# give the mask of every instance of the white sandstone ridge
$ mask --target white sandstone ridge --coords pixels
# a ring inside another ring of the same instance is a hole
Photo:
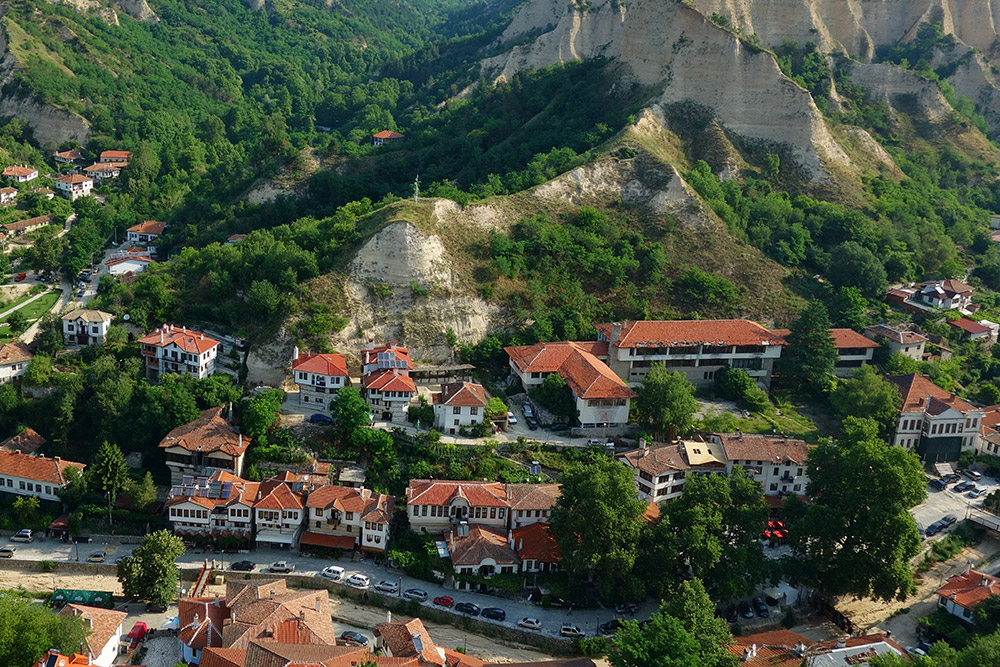
[[[505,43],[523,39],[529,32],[553,26],[529,44],[515,46],[507,53],[484,61],[483,72],[499,80],[524,69],[537,68],[579,59],[602,56],[616,59],[629,67],[636,82],[659,90],[649,102],[658,105],[689,103],[708,108],[728,130],[750,140],[761,140],[783,145],[798,164],[805,178],[822,183],[831,180],[826,167],[850,167],[850,160],[832,136],[809,94],[782,74],[770,54],[747,47],[737,37],[710,22],[696,10],[678,2],[659,0],[594,0],[586,5],[569,5],[563,0],[533,0],[522,9],[500,39]]]

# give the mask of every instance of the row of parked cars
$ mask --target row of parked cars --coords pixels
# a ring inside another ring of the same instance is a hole
[[[764,618],[769,618],[769,608],[761,597],[756,597],[749,601],[744,600],[736,604],[732,604],[728,609],[726,613],[726,620],[731,623],[735,622],[741,617],[745,619],[751,619],[755,617]]]
[[[952,514],[948,514],[941,519],[933,523],[925,529],[924,533],[926,537],[931,537],[949,527],[957,522],[957,517]]]

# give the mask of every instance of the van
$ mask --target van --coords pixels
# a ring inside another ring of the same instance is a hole
[[[21,529],[14,535],[10,538],[12,542],[22,542],[29,543],[33,541],[33,535],[31,529]]]
[[[962,471],[962,474],[972,480],[977,481],[981,480],[982,474],[974,470],[969,469]]]

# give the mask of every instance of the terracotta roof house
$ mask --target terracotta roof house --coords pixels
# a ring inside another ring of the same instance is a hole
[[[374,631],[375,641],[375,648],[380,649],[387,657],[404,658],[417,657],[421,662],[432,665],[445,665],[444,651],[435,644],[419,618],[415,618],[405,622],[386,622],[377,624]]]
[[[640,447],[616,455],[616,459],[632,469],[639,499],[657,502],[662,502],[681,497],[687,474],[692,470],[702,474],[725,474],[725,459],[720,447],[709,443],[692,443],[690,449],[686,440],[665,445],[646,446],[645,442],[640,442]],[[689,456],[695,460],[689,460]]]
[[[30,181],[38,177],[38,172],[35,168],[24,165],[7,166],[2,173],[3,177],[13,180],[18,183]]]
[[[346,359],[343,354],[300,353],[297,346],[293,350],[291,370],[293,379],[299,389],[299,403],[327,413],[339,389],[350,384]]]
[[[729,475],[736,466],[742,467],[750,477],[760,484],[766,496],[805,495],[809,479],[805,468],[810,448],[804,440],[780,436],[737,433],[712,433],[709,440],[722,446],[727,463],[725,472]]]
[[[159,442],[159,447],[165,450],[166,463],[170,470],[172,483],[177,484],[182,482],[184,476],[204,475],[214,469],[225,470],[239,476],[242,472],[245,453],[251,440],[243,437],[223,415],[224,406],[218,406],[204,411],[198,419],[173,429]]]
[[[517,573],[520,568],[520,560],[505,532],[477,523],[467,524],[460,524],[444,533],[438,538],[446,543],[456,575],[455,588],[461,590],[475,587],[460,579],[461,574],[488,576],[500,573]]]
[[[552,509],[560,496],[560,484],[507,484],[505,489],[510,508],[510,528],[515,529],[535,523],[547,523]]]
[[[24,375],[28,364],[33,357],[33,355],[23,343],[13,342],[14,343],[0,344],[0,384],[4,384]]]
[[[600,343],[557,342],[543,343],[528,346],[506,347],[511,369],[527,390],[541,385],[548,374],[557,373],[563,378],[574,396],[579,421],[583,428],[624,426],[628,422],[629,404],[635,394],[624,381],[594,353],[603,350]]]
[[[963,317],[956,320],[948,320],[948,324],[952,327],[962,332],[962,337],[968,340],[982,340],[988,344],[996,343],[995,331],[989,327],[968,318]]]
[[[375,347],[373,339],[369,339],[366,347],[361,353],[363,395],[375,416],[388,421],[405,421],[409,405],[416,391],[415,385],[409,375],[412,368],[408,348],[400,346],[394,342]]]
[[[962,451],[981,450],[980,437],[984,412],[936,385],[926,376],[914,374],[885,376],[885,380],[894,385],[901,393],[902,403],[892,444],[915,451],[925,463],[957,460]]]
[[[548,572],[558,570],[561,559],[561,552],[554,536],[547,525],[540,523],[534,523],[512,530],[512,539],[515,551],[521,562],[521,573]]]
[[[119,645],[122,632],[122,625],[128,613],[75,604],[66,604],[59,613],[62,616],[77,616],[82,618],[91,631],[86,640],[87,646],[94,665],[101,667],[111,667],[118,656]]]
[[[94,183],[93,179],[82,174],[67,174],[56,178],[54,183],[57,191],[62,195],[72,200],[82,196],[86,196],[91,193]]]
[[[452,382],[441,384],[441,392],[433,394],[432,399],[435,420],[434,425],[437,430],[443,433],[455,434],[464,427],[476,425],[488,421],[486,413],[486,407],[491,396],[481,384],[470,382]]]
[[[947,611],[966,623],[974,624],[974,609],[991,595],[1000,595],[1000,578],[975,570],[969,569],[964,573],[951,576],[944,585],[937,590],[938,600],[938,607]]]
[[[33,454],[36,450],[48,441],[36,431],[29,427],[23,428],[23,430],[0,443],[0,450],[10,452],[26,454]]]
[[[108,150],[102,152],[99,157],[99,162],[105,163],[112,162],[129,162],[132,154],[130,151],[116,150]]]
[[[892,327],[886,324],[866,326],[863,335],[877,342],[883,341],[892,353],[898,352],[910,358],[918,360],[923,359],[924,345],[930,340],[918,331]]]
[[[669,321],[629,321],[597,324],[598,340],[608,343],[608,366],[631,386],[638,386],[654,362],[664,363],[669,370],[683,373],[689,381],[698,386],[705,386],[713,381],[715,373],[724,367],[741,368],[766,387],[770,385],[772,371],[784,344],[781,337],[755,322],[748,320],[673,320]]]
[[[329,592],[325,589],[315,590],[289,590],[284,579],[227,581],[225,601],[230,610],[231,623],[223,624],[223,647],[247,649],[253,640],[283,638],[294,643],[335,645],[336,635],[330,614]]]
[[[50,224],[54,219],[54,215],[48,214],[27,219],[3,225],[9,234],[13,236],[20,235],[34,230]]]
[[[145,364],[147,379],[154,382],[164,373],[177,373],[183,375],[191,375],[200,380],[214,374],[216,361],[220,348],[219,342],[196,330],[166,324],[139,339]]]
[[[216,470],[208,477],[196,477],[184,476],[181,483],[172,485],[164,506],[175,534],[184,535],[210,535],[214,537],[238,537],[249,540],[253,528],[252,509],[261,483],[244,480],[224,470]]]
[[[389,524],[395,502],[391,496],[376,493],[366,488],[325,485],[311,490],[306,501],[307,514],[307,529],[300,539],[301,545],[323,548],[336,548],[351,551],[357,548],[378,552],[384,552],[388,542]]]
[[[974,311],[972,300],[974,293],[973,287],[961,281],[953,279],[921,282],[916,284],[916,291],[911,300],[920,301],[934,308],[946,310]]]
[[[0,189],[0,204],[5,204],[13,202],[16,198],[18,194],[18,189],[11,187],[4,187]]]
[[[106,163],[96,163],[84,168],[82,172],[98,181],[115,178],[120,176],[122,170],[127,169],[127,162],[108,162]]]
[[[404,135],[390,130],[383,130],[372,135],[373,143],[374,146],[380,146],[386,143],[400,140],[404,138]]]
[[[304,483],[295,479],[283,479],[279,476],[267,479],[260,483],[257,499],[254,503],[254,517],[256,529],[256,542],[258,546],[290,549],[297,547],[307,513],[305,503]]]
[[[227,239],[227,245],[237,245],[243,241],[247,238],[247,234],[231,234]]]
[[[841,377],[851,376],[859,367],[873,362],[874,350],[879,348],[879,344],[852,329],[840,328],[835,328],[830,330],[837,356],[834,366],[834,374]]]
[[[103,311],[91,309],[81,309],[77,308],[65,314],[61,318],[64,342],[69,346],[103,345],[106,341],[108,330],[113,320],[113,315]]]
[[[83,159],[83,155],[78,150],[72,149],[71,150],[54,152],[52,156],[55,162],[72,164],[77,161]]]
[[[366,375],[376,371],[398,369],[400,374],[407,375],[412,368],[408,348],[399,346],[395,341],[376,347],[373,339],[369,339],[366,348],[361,352],[362,374]]]
[[[465,521],[486,524],[498,529],[506,529],[510,506],[503,483],[497,482],[436,480],[413,479],[406,488],[407,508],[411,527],[418,532],[425,530],[434,533],[451,526],[453,522]]]
[[[222,647],[222,632],[225,622],[231,615],[224,598],[214,597],[184,598],[178,601],[179,636],[182,646],[182,657],[185,662],[198,664],[205,647]]]
[[[245,667],[246,663],[247,653],[247,649],[209,647],[204,650],[199,663],[200,667]]]
[[[64,460],[58,457],[51,458],[10,451],[0,451],[0,492],[22,495],[35,496],[41,499],[54,501],[59,499],[58,492],[66,483],[66,470],[72,467],[82,472],[85,468],[85,464]]]
[[[164,231],[166,226],[165,222],[147,220],[127,228],[127,241],[136,244],[146,244],[153,243]]]
[[[782,629],[734,637],[733,643],[726,647],[731,654],[740,657],[741,664],[750,667],[801,667],[804,663],[813,667],[840,667],[865,664],[874,656],[892,655],[907,658],[907,652],[896,642],[881,634],[876,634],[825,642],[815,642],[797,633]]]

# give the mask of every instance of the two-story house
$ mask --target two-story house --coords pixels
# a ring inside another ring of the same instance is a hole
[[[834,365],[834,374],[840,377],[851,377],[857,369],[864,365],[873,363],[874,350],[878,349],[879,344],[852,329],[840,328],[835,328],[830,330],[837,356]]]
[[[113,315],[100,310],[84,309],[76,309],[62,316],[63,336],[65,344],[71,346],[105,345],[107,333],[113,319]]]
[[[549,374],[558,373],[564,380],[572,393],[578,413],[578,424],[583,428],[610,427],[621,427],[628,423],[630,402],[636,395],[629,387],[599,356],[607,349],[607,344],[598,342],[542,342],[534,345],[503,348],[509,357],[510,367],[526,389],[539,386]]]
[[[85,641],[85,646],[81,646],[81,653],[86,652],[93,667],[111,667],[117,660],[120,647],[120,641],[127,612],[76,604],[66,604],[60,611],[59,615],[65,617],[81,617],[88,631]]]
[[[437,533],[461,522],[483,524],[503,531],[507,529],[509,506],[504,484],[497,482],[465,481],[413,479],[406,489],[407,509],[411,528],[418,532],[425,530],[430,533]]]
[[[948,324],[959,333],[962,338],[969,341],[980,341],[988,346],[996,343],[996,324],[987,320],[975,321],[965,317],[954,320],[948,320]]]
[[[560,496],[560,484],[507,484],[505,490],[509,504],[509,528],[514,530],[537,523],[543,523],[547,524],[553,509]]]
[[[288,472],[265,480],[260,483],[258,494],[254,504],[254,520],[256,528],[256,543],[258,547],[293,549],[298,546],[306,514],[304,484]]]
[[[973,304],[974,288],[964,282],[953,279],[922,282],[916,285],[917,290],[912,298],[922,302],[934,308],[945,310],[971,311]]]
[[[922,360],[925,344],[930,341],[927,337],[916,331],[893,327],[885,324],[865,326],[864,335],[874,341],[885,344],[891,353],[899,352],[905,356],[917,360]]]
[[[440,432],[454,435],[462,428],[482,423],[487,421],[486,410],[487,402],[492,398],[481,384],[470,382],[454,382],[442,384],[440,393],[433,394],[432,398],[434,417],[434,427]]]
[[[147,220],[127,228],[127,242],[134,244],[142,244],[146,245],[154,243],[164,231],[166,224],[165,222]]]
[[[327,485],[313,489],[309,494],[306,503],[308,514],[307,528],[300,540],[302,547],[337,548],[349,551],[360,549],[376,552],[384,552],[388,543],[389,525],[394,503],[390,496],[373,492],[369,489]]]
[[[416,392],[415,384],[409,374],[412,368],[408,349],[393,342],[375,348],[373,339],[369,339],[367,347],[362,353],[362,378],[363,396],[371,408],[374,416],[387,421],[405,421],[409,405]]]
[[[15,182],[22,183],[30,181],[38,177],[38,170],[32,167],[25,165],[13,165],[5,168],[2,173],[2,176]]]
[[[546,524],[540,523],[533,523],[514,529],[511,534],[514,550],[520,560],[521,573],[528,574],[557,571],[560,569],[561,553],[554,535]]]
[[[165,506],[174,532],[178,534],[194,534],[239,537],[248,541],[251,537],[253,529],[252,509],[259,489],[259,483],[245,480],[225,471],[217,470],[207,477],[185,477],[180,484],[171,486]]]
[[[926,376],[914,374],[885,376],[885,380],[894,385],[902,395],[902,403],[892,444],[914,451],[925,463],[956,461],[963,451],[981,451],[980,434],[983,427],[984,412],[936,385]]]
[[[10,451],[0,451],[0,492],[28,496],[33,496],[43,500],[55,501],[59,499],[58,492],[66,483],[66,469],[73,467],[82,473],[85,468],[85,464],[64,460],[58,457],[51,458]]]
[[[52,156],[54,161],[58,163],[74,165],[78,161],[83,160],[83,155],[78,150],[73,149],[69,150],[53,152]]]
[[[965,573],[956,574],[948,578],[947,582],[936,591],[938,598],[938,608],[944,610],[968,624],[975,624],[974,614],[976,607],[983,603],[989,596],[1000,595],[1000,578],[969,568]]]
[[[171,430],[158,444],[163,451],[170,472],[172,484],[180,484],[185,476],[207,476],[216,469],[226,471],[238,476],[242,474],[245,453],[250,443],[223,415],[224,406],[218,406],[204,411],[198,419]]]
[[[0,344],[0,384],[8,383],[15,379],[24,375],[33,355],[23,343],[14,342],[7,344]]]
[[[58,193],[67,198],[74,200],[79,197],[90,195],[94,185],[93,179],[82,174],[67,174],[56,178],[54,184]]]
[[[219,342],[197,331],[168,324],[165,324],[139,340],[145,364],[147,380],[155,383],[163,373],[174,373],[193,376],[198,379],[203,379],[214,374],[216,361],[220,348]]]
[[[760,484],[765,496],[805,495],[809,479],[805,468],[810,448],[804,440],[768,435],[739,433],[710,433],[710,442],[720,445],[725,458],[727,476],[737,466],[744,468],[749,477]]]
[[[617,460],[632,469],[636,486],[638,498],[658,503],[672,500],[682,496],[686,480],[691,474],[726,474],[726,463],[724,453],[720,445],[708,442],[680,441],[664,445],[648,447],[644,441],[640,441],[640,447],[616,455]]]
[[[717,372],[726,367],[742,369],[765,386],[769,386],[776,361],[780,358],[783,342],[781,336],[750,320],[676,320],[672,321],[629,321],[597,325],[598,340],[608,344],[607,358],[610,368],[631,386],[638,386],[654,363],[663,363],[668,370],[682,373],[694,386],[707,386],[713,381]]]
[[[299,390],[299,403],[323,411],[328,411],[337,391],[350,383],[345,356],[340,354],[299,353],[298,347],[294,347],[292,359],[292,371],[293,379]]]
[[[127,167],[127,163],[96,163],[84,168],[83,171],[86,175],[92,177],[97,182],[107,179],[111,179],[118,178],[123,170]]]
[[[120,150],[105,150],[99,156],[99,163],[127,163],[130,161],[132,153],[130,151]]]

